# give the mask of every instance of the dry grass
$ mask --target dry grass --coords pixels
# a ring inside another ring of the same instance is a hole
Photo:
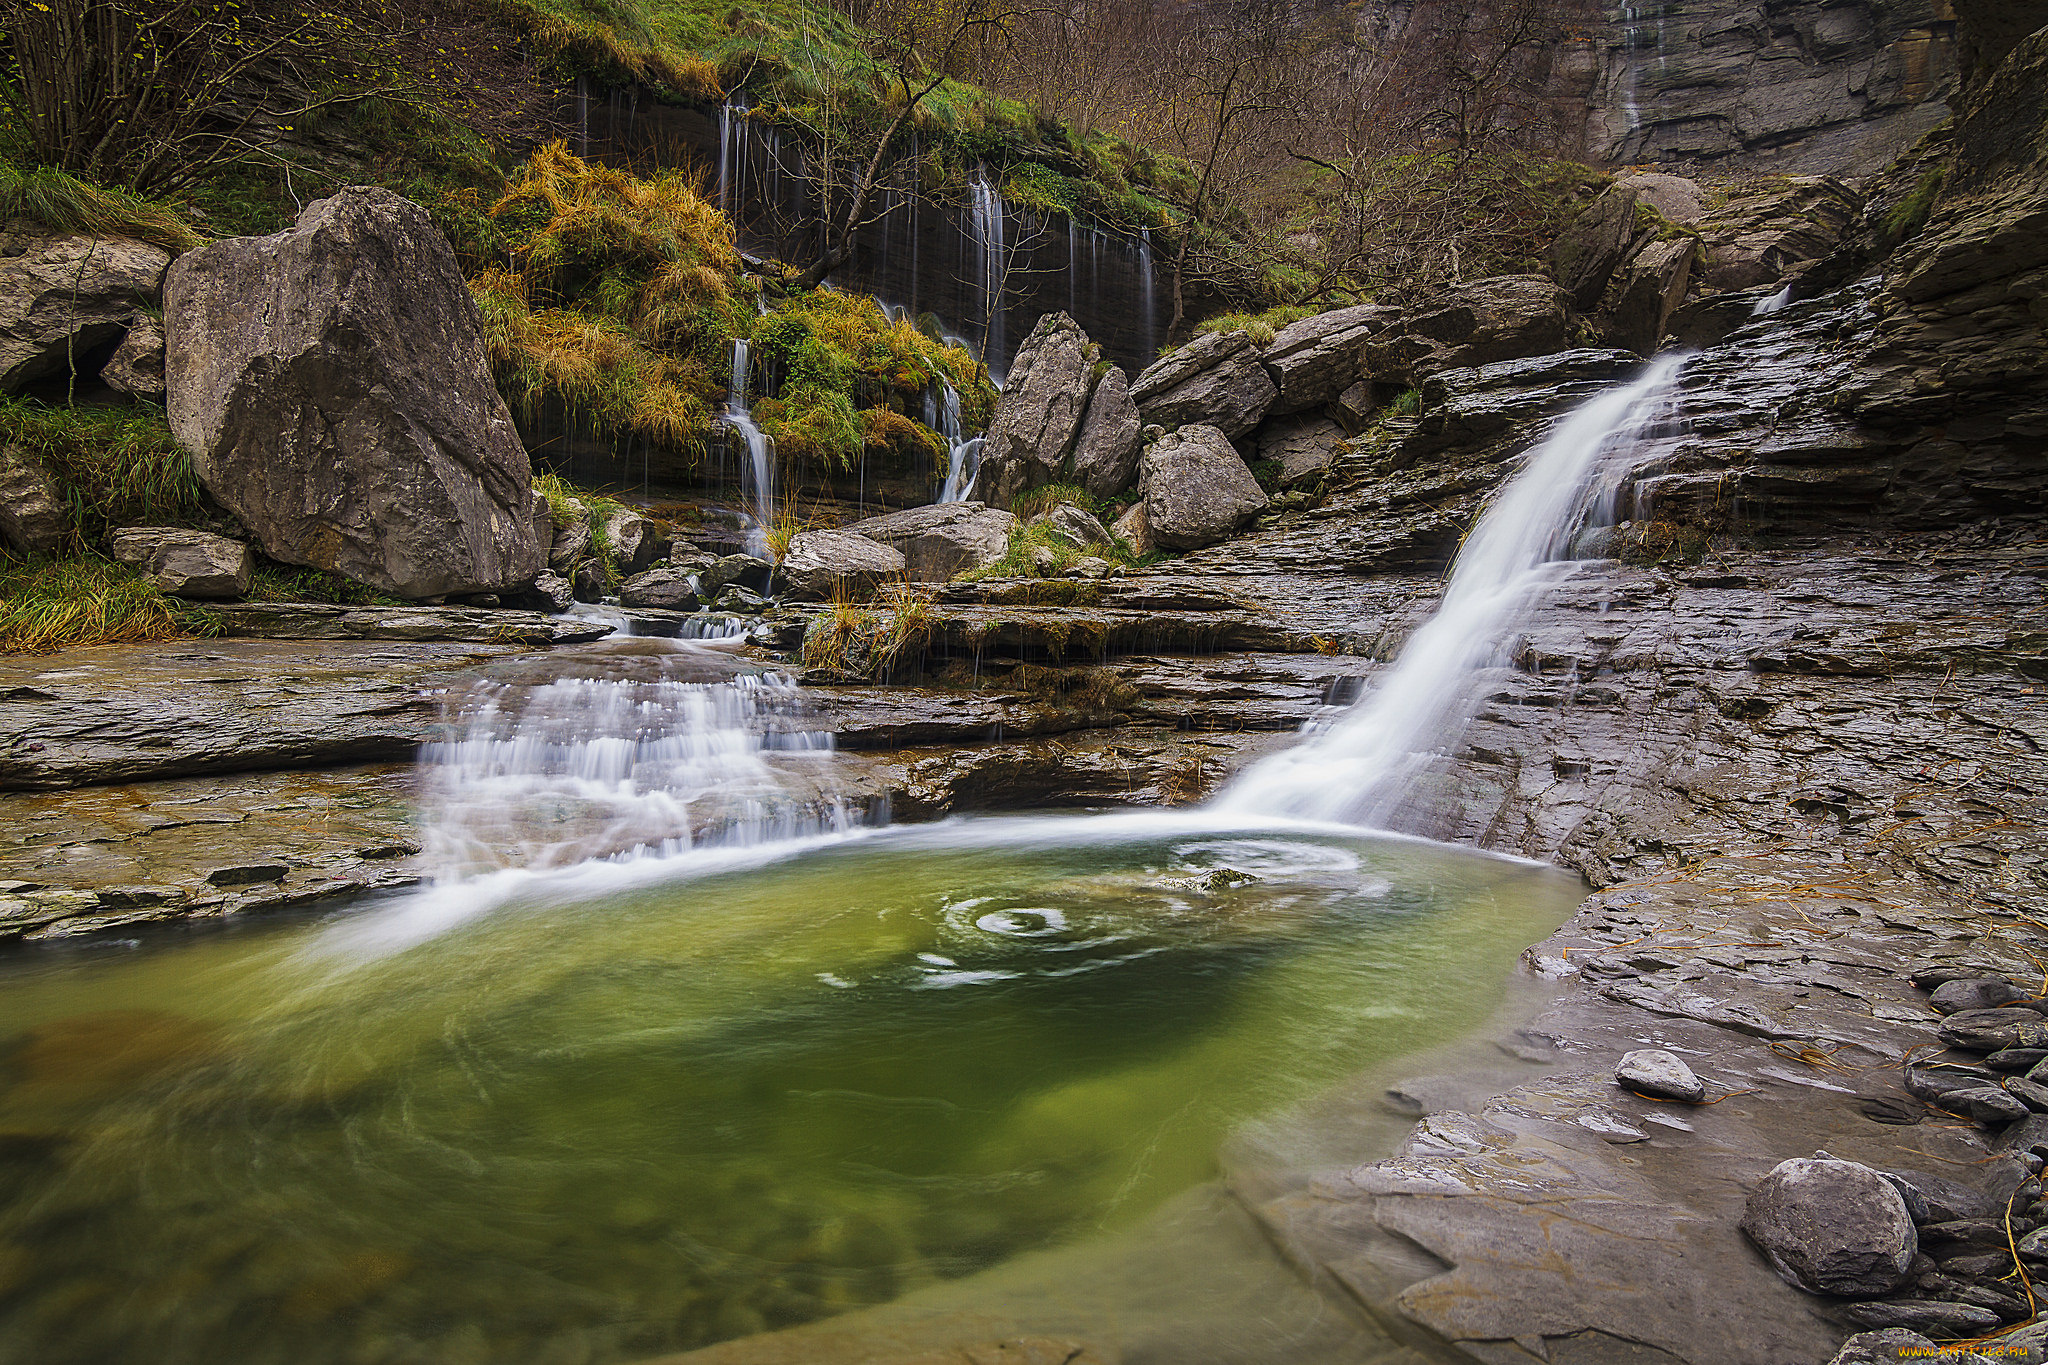
[[[45,653],[64,648],[120,642],[155,641],[222,634],[222,625],[210,612],[168,599],[154,584],[124,566],[97,557],[57,560],[0,558],[0,653]]]

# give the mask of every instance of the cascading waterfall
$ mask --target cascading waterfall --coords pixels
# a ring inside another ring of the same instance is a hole
[[[1592,398],[1567,417],[1485,511],[1458,554],[1439,609],[1412,637],[1369,693],[1333,724],[1303,744],[1255,764],[1218,797],[1219,810],[1261,817],[1289,817],[1380,824],[1398,808],[1411,784],[1435,759],[1448,753],[1482,702],[1485,671],[1500,662],[1519,626],[1569,568],[1569,549],[1583,529],[1611,523],[1614,494],[1638,458],[1645,437],[1662,420],[1668,396],[1685,357],[1654,360],[1635,381]]]
[[[971,185],[971,237],[975,255],[976,278],[983,318],[982,356],[993,378],[1007,356],[1004,299],[1007,268],[1005,204],[1000,194],[984,175],[977,175]]]
[[[1158,352],[1156,328],[1156,286],[1150,229],[1141,227],[1139,257],[1141,309],[1143,314],[1144,356],[1147,364]]]
[[[960,396],[952,384],[943,380],[943,403],[939,405],[939,431],[948,444],[950,452],[947,476],[937,501],[941,503],[952,503],[966,500],[977,478],[984,441],[983,437],[965,437],[963,430]]]
[[[765,558],[770,550],[767,534],[775,518],[775,451],[772,439],[763,432],[752,418],[747,396],[750,371],[750,347],[745,340],[732,341],[731,376],[727,402],[718,417],[719,423],[738,433],[747,448],[747,462],[742,471],[752,525],[746,532],[748,552]]]

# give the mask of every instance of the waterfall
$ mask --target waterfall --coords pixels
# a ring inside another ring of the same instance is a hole
[[[1144,362],[1148,364],[1157,354],[1155,283],[1150,227],[1140,228],[1139,268],[1140,274],[1140,293],[1145,341]]]
[[[941,503],[959,502],[967,498],[977,478],[984,441],[982,437],[964,437],[960,396],[950,382],[942,380],[944,387],[938,430],[948,443],[950,454],[947,476],[937,501]]]
[[[1752,310],[1752,316],[1766,316],[1780,311],[1792,302],[1793,284],[1787,283],[1776,292],[1759,300]]]
[[[976,272],[975,284],[983,314],[982,358],[994,374],[1007,357],[1004,303],[1006,266],[1006,210],[1000,194],[983,173],[977,175],[972,183],[971,238],[975,254]]]
[[[750,366],[750,349],[747,341],[735,339],[732,343],[730,384],[727,402],[718,416],[719,423],[738,433],[747,447],[748,460],[742,471],[752,525],[747,531],[748,552],[764,558],[769,557],[768,531],[774,524],[775,451],[773,442],[752,419],[747,397]]]
[[[1646,447],[1644,439],[1661,419],[1683,356],[1655,360],[1633,382],[1596,396],[1569,415],[1534,451],[1472,529],[1453,564],[1448,586],[1436,613],[1418,629],[1372,689],[1320,735],[1251,767],[1218,797],[1219,810],[1251,816],[1283,816],[1363,823],[1382,822],[1398,808],[1409,786],[1435,758],[1449,753],[1484,698],[1484,672],[1499,663],[1521,624],[1569,568],[1565,558],[1580,531],[1611,520],[1613,496]]]

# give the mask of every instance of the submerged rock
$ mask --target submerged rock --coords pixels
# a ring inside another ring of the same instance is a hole
[[[1146,449],[1141,464],[1146,538],[1151,545],[1171,550],[1191,550],[1217,543],[1237,533],[1268,506],[1266,495],[1222,431],[1213,426],[1195,425],[1168,436]]]
[[[787,585],[786,595],[798,601],[823,601],[841,596],[858,601],[870,600],[885,583],[901,579],[909,569],[905,555],[892,546],[851,530],[822,530],[800,533],[792,538],[779,570]]]
[[[969,497],[993,508],[1008,508],[1019,494],[1054,481],[1062,470],[1088,404],[1090,367],[1088,338],[1066,313],[1054,313],[1043,316],[1014,359],[984,442],[979,469]]]
[[[109,547],[113,558],[144,573],[166,594],[197,599],[237,599],[248,593],[255,562],[247,544],[202,531],[163,527],[119,528],[112,533]]]
[[[543,566],[545,548],[535,543],[530,464],[485,360],[481,320],[449,245],[421,207],[380,188],[351,187],[309,206],[291,229],[269,237],[228,239],[188,253],[173,265],[166,284],[169,417],[207,489],[253,533],[271,559],[337,572],[397,596],[414,599],[505,590],[528,584]]]
[[[1775,1167],[1751,1195],[1740,1226],[1783,1279],[1806,1292],[1866,1299],[1889,1293],[1905,1282],[1919,1243],[1901,1194],[1878,1172],[1860,1164],[1818,1157],[1790,1159]],[[1867,1325],[1913,1325],[1905,1322]]]
[[[1679,1057],[1660,1048],[1630,1051],[1622,1057],[1614,1072],[1617,1084],[1640,1094],[1698,1104],[1705,1096],[1706,1086]]]
[[[1007,553],[1010,533],[1018,521],[1011,513],[971,501],[913,508],[851,524],[845,530],[892,547],[902,553],[909,576],[916,581],[943,582],[964,571],[994,563]]]

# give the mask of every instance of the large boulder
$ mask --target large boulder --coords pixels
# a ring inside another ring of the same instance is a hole
[[[910,579],[941,583],[966,570],[984,567],[1002,558],[1008,551],[1010,535],[1018,520],[1011,513],[971,501],[918,507],[854,523],[843,529],[900,550]]]
[[[1683,225],[1693,223],[1705,213],[1708,196],[1706,189],[1696,181],[1669,173],[1653,172],[1637,172],[1617,177],[1613,184],[1636,195],[1639,202],[1649,205],[1671,222]]]
[[[1265,494],[1221,429],[1197,424],[1168,435],[1147,447],[1140,462],[1144,509],[1142,526],[1148,549],[1191,550],[1217,543],[1239,532],[1269,505]]]
[[[682,611],[695,611],[701,603],[697,584],[692,574],[675,568],[657,568],[628,577],[620,584],[619,595],[621,604],[630,608],[648,608]],[[561,580],[550,572],[542,575],[537,584],[543,579]]]
[[[1091,367],[1090,345],[1082,328],[1063,312],[1043,316],[1013,362],[982,447],[980,464],[969,498],[995,508],[1008,508],[1020,493],[1053,482],[1060,476],[1088,405]]]
[[[1413,386],[1441,371],[1553,353],[1564,349],[1572,332],[1571,296],[1551,279],[1535,275],[1488,277],[1448,287],[1434,307],[1412,313],[1368,339],[1364,349],[1366,369],[1375,382]]]
[[[132,327],[159,298],[170,253],[136,241],[67,235],[31,236],[8,233],[0,260],[0,393],[12,393],[37,380],[74,373],[83,378],[93,377]]]
[[[1748,1200],[1741,1227],[1783,1279],[1806,1292],[1868,1299],[1889,1293],[1905,1282],[1919,1246],[1915,1229],[1901,1193],[1878,1172],[1866,1166],[1819,1155],[1782,1162],[1767,1175]]]
[[[817,530],[793,535],[780,567],[787,597],[797,601],[823,601],[838,597],[859,601],[869,600],[886,584],[903,578],[909,566],[904,554],[892,546],[849,530]]]
[[[1306,413],[1267,421],[1257,434],[1259,459],[1280,464],[1282,482],[1291,484],[1329,468],[1346,435],[1338,423],[1318,413]]]
[[[1609,342],[1647,356],[1656,349],[1665,335],[1675,311],[1684,302],[1698,249],[1690,236],[1647,242],[1617,273],[1610,287],[1600,326]]]
[[[1616,268],[1620,265],[1637,237],[1636,207],[1639,191],[1622,183],[1608,186],[1588,204],[1552,243],[1549,260],[1552,277],[1569,293],[1575,307],[1582,312],[1591,312],[1600,301]]]
[[[1113,498],[1132,486],[1142,445],[1142,425],[1138,410],[1130,396],[1128,382],[1123,369],[1111,367],[1097,384],[1075,442],[1072,460],[1072,477],[1094,497]]]
[[[612,551],[615,571],[622,576],[640,573],[668,555],[670,538],[659,524],[625,507],[611,513],[605,524],[605,537]]]
[[[163,527],[119,528],[111,533],[109,547],[113,558],[150,577],[163,592],[185,598],[226,600],[244,597],[250,589],[254,563],[247,544],[203,531]]]
[[[1280,330],[1264,351],[1263,361],[1276,382],[1277,394],[1268,416],[1291,414],[1330,403],[1357,381],[1361,373],[1362,347],[1366,338],[1399,317],[1399,310],[1388,306],[1369,304],[1322,313],[1296,321]]]
[[[0,445],[0,544],[17,554],[55,554],[67,544],[73,530],[62,494],[39,461],[13,446]]]
[[[1250,432],[1271,407],[1279,392],[1250,337],[1241,331],[1207,333],[1156,362],[1140,374],[1130,392],[1144,422],[1171,429],[1192,425],[1212,425],[1232,440]]]
[[[1770,177],[1741,190],[1694,222],[1707,252],[1703,281],[1709,291],[1724,292],[1775,283],[1796,267],[1824,258],[1832,251],[1845,230],[1859,219],[1863,202],[1856,192],[1832,177]]]
[[[166,286],[169,421],[211,494],[253,532],[271,559],[338,572],[403,599],[502,591],[532,582],[546,556],[534,533],[530,463],[485,360],[481,320],[447,241],[420,207],[383,189],[352,186],[306,208],[294,227],[271,237],[228,239],[186,254],[171,269]]]
[[[1094,515],[1072,503],[1062,503],[1051,511],[1033,520],[1031,526],[1042,527],[1049,534],[1077,548],[1088,549],[1110,545],[1111,534]]]

